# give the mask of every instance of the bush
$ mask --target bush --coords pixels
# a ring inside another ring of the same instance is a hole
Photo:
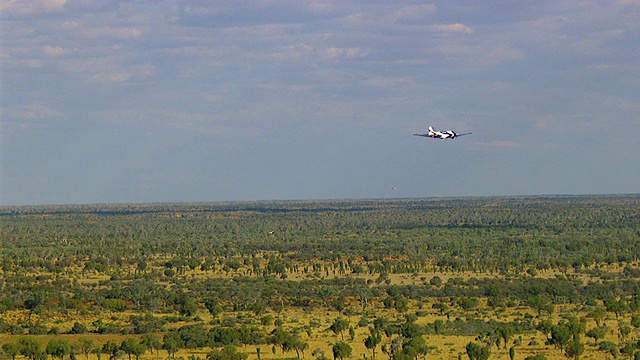
[[[524,359],[526,360],[547,360],[547,357],[543,354],[537,354],[535,355],[529,356]]]
[[[75,322],[72,328],[69,332],[71,334],[83,334],[88,332],[88,328],[85,325],[78,322]]]
[[[105,299],[103,302],[103,306],[107,309],[114,311],[119,312],[125,311],[127,308],[127,302],[121,299]]]

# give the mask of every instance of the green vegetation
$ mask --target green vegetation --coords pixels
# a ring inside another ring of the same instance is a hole
[[[394,359],[451,358],[579,358],[587,354],[598,357],[636,356],[639,343],[635,342],[640,322],[640,196],[625,196],[333,201],[5,207],[0,209],[0,355],[14,359],[108,358],[177,357],[220,359],[317,358],[390,358]]]

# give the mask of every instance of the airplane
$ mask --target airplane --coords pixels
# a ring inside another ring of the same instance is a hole
[[[430,125],[429,128],[429,132],[424,134],[412,134],[415,136],[429,137],[433,138],[444,139],[453,139],[457,137],[471,134],[472,133],[467,133],[459,134],[451,130],[443,131],[438,131],[434,130]]]

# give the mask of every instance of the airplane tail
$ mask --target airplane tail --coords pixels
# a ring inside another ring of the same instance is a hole
[[[428,128],[430,132],[434,132],[434,128],[433,130],[432,126],[428,126],[430,127]]]

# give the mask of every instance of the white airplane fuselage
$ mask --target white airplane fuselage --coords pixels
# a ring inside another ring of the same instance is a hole
[[[424,134],[413,134],[416,136],[429,137],[439,139],[453,139],[459,136],[467,135],[471,133],[459,134],[451,130],[443,131],[438,131],[434,130],[430,125],[428,133]]]
[[[456,137],[458,135],[453,131],[449,130],[445,131],[436,131],[431,127],[429,127],[429,129],[428,136],[434,138],[446,139],[450,138],[452,139]]]

